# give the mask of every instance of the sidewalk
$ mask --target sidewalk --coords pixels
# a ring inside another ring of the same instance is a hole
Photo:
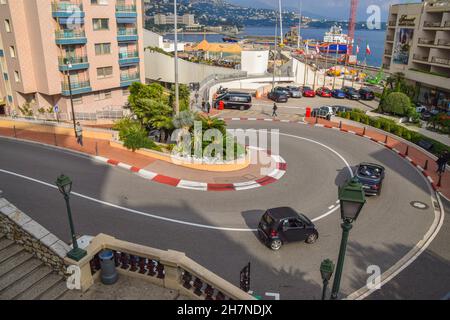
[[[371,127],[358,126],[350,124],[342,118],[342,124],[341,131],[346,132],[354,133],[360,136],[365,136],[373,141],[385,144],[390,149],[399,151],[399,155],[410,161],[411,163],[419,168],[427,179],[431,182],[434,189],[440,191],[445,197],[450,198],[450,174],[448,170],[442,175],[441,184],[438,188],[439,175],[435,172],[437,171],[437,166],[435,158],[428,154],[417,146],[411,143],[407,143],[389,134],[385,134]],[[318,124],[328,128],[339,128],[339,122],[329,121],[322,119],[318,119]],[[305,118],[306,122],[313,125],[316,123],[316,118]],[[425,167],[427,162],[428,162],[426,170]]]

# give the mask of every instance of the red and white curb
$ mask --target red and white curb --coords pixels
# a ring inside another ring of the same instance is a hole
[[[344,129],[328,125],[316,124],[312,124],[313,126],[320,127],[337,130],[342,132],[359,136],[381,145],[394,152],[407,161],[413,166],[415,167],[424,175],[431,185],[434,191],[438,191],[438,187],[432,178],[424,169],[408,156],[397,149],[383,142],[369,136],[349,130]]]
[[[166,176],[147,170],[139,168],[111,159],[106,158],[99,156],[93,156],[94,159],[100,162],[125,169],[133,172],[143,178],[151,181],[179,188],[200,191],[239,191],[253,189],[262,187],[276,182],[282,178],[286,172],[287,168],[287,163],[281,156],[275,155],[270,155],[271,158],[276,167],[267,175],[256,180],[230,184],[217,184],[202,182],[192,181]]]

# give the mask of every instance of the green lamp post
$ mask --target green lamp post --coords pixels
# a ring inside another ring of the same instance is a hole
[[[71,211],[69,199],[72,188],[72,182],[69,177],[62,174],[62,175],[57,178],[56,184],[59,190],[64,197],[66,204],[68,215],[71,233],[73,248],[67,255],[70,259],[77,261],[81,260],[87,253],[86,251],[78,247],[77,239],[76,239],[73,221]]]
[[[350,230],[351,230],[353,221],[355,221],[359,215],[366,201],[362,184],[358,180],[357,178],[353,178],[342,187],[340,187],[338,193],[340,202],[341,218],[343,221],[341,227],[343,231],[342,236],[338,260],[332,290],[331,299],[335,301],[338,297],[345,256],[347,243]]]
[[[321,275],[323,282],[322,300],[325,300],[327,288],[329,281],[330,280],[334,270],[334,264],[330,259],[326,259],[321,263],[320,268]]]

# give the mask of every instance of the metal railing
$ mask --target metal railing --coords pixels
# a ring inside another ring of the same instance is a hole
[[[123,74],[120,75],[120,78],[122,82],[135,80],[139,80],[140,78],[140,73],[138,72],[135,73]]]
[[[62,82],[61,84],[63,92],[64,91],[68,91],[71,89],[72,91],[75,90],[79,89],[88,88],[90,87],[90,81],[79,81],[77,82],[71,82],[71,84],[70,89],[68,82]]]
[[[450,59],[438,57],[432,57],[432,58],[431,62],[433,63],[445,65],[450,65]]]
[[[425,21],[424,23],[424,27],[437,28],[441,27],[441,22],[437,22]]]
[[[138,58],[139,56],[139,52],[137,51],[129,51],[127,52],[120,52],[119,55],[119,59],[123,59]]]
[[[450,46],[450,40],[443,39],[439,39],[437,43],[437,45],[442,46]]]
[[[123,12],[127,13],[136,12],[136,5],[116,5],[116,12]]]
[[[429,57],[422,56],[415,54],[413,56],[413,60],[423,61],[427,61],[428,63]]]
[[[64,66],[69,63],[72,64],[81,64],[88,63],[88,59],[87,55],[83,55],[85,56],[77,56],[61,57],[57,58],[59,59],[59,64],[60,66]]]
[[[75,112],[75,117],[77,120],[88,121],[93,121],[101,119],[111,119],[115,120],[123,118],[125,114],[124,110],[103,110],[105,111],[89,112]]]
[[[434,40],[431,39],[419,38],[418,41],[419,44],[434,45]]]
[[[135,28],[119,28],[118,31],[118,35],[121,36],[132,36],[137,35],[137,29]]]
[[[52,12],[64,12],[71,13],[75,11],[83,11],[83,4],[78,2],[61,2],[57,1],[59,2],[53,2],[52,5]]]
[[[55,33],[56,39],[71,39],[86,38],[86,36],[85,31],[81,30],[56,30]]]

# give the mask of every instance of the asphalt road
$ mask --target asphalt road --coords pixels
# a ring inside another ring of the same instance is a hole
[[[350,176],[346,162],[352,167],[363,161],[379,162],[387,169],[382,197],[369,199],[351,232],[341,290],[344,296],[366,285],[367,267],[375,264],[385,271],[403,256],[420,240],[430,227],[434,218],[429,187],[420,173],[397,155],[377,144],[362,138],[332,130],[297,124],[256,122],[231,122],[230,127],[280,129],[280,154],[288,163],[287,174],[277,183],[258,189],[236,192],[209,193],[179,189],[151,182],[116,167],[109,167],[78,155],[31,144],[0,139],[0,189],[4,190],[5,197],[62,239],[69,242],[69,232],[64,202],[57,190],[41,183],[11,174],[11,172],[52,184],[61,172],[73,177],[74,191],[84,196],[72,195],[72,205],[77,232],[81,235],[95,235],[101,232],[126,240],[163,249],[179,250],[238,286],[240,270],[250,261],[252,265],[252,290],[268,299],[267,292],[279,293],[282,299],[319,299],[321,293],[320,262],[327,257],[336,261],[341,232],[338,207],[333,207],[337,199],[337,186]],[[321,236],[315,245],[300,243],[286,245],[278,252],[273,252],[260,243],[252,229],[256,227],[264,209],[278,206],[290,206],[314,219]],[[426,210],[417,210],[409,204],[413,201],[421,201],[430,207]],[[169,218],[177,221],[162,220],[157,217]],[[220,228],[235,228],[238,230],[224,230]],[[185,222],[198,224],[188,226]]]

